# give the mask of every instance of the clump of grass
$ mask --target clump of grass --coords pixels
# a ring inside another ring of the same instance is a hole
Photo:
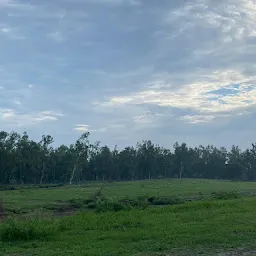
[[[117,200],[119,201],[109,200],[111,199],[103,201],[97,203],[96,207],[96,211],[99,212],[103,212],[112,211],[116,212],[121,211],[128,211],[134,209],[143,209],[147,208],[149,204],[148,203],[144,198],[132,199],[131,199],[125,198],[127,199]]]
[[[121,203],[109,200],[105,200],[107,201],[99,202],[96,206],[96,211],[99,212],[105,212],[112,211],[116,212],[120,211],[129,210],[130,208],[129,206],[122,204]]]
[[[68,201],[69,204],[71,208],[76,209],[82,209],[87,208],[88,204],[95,202],[91,199],[72,199]]]
[[[0,219],[4,218],[5,209],[4,208],[4,204],[2,199],[0,199]]]
[[[212,198],[216,200],[230,200],[239,198],[239,193],[235,192],[216,192],[212,193]]]
[[[38,188],[56,188],[61,187],[66,185],[61,183],[59,184],[44,184],[38,185]]]
[[[0,189],[0,191],[6,191],[10,190],[11,191],[16,190],[16,187],[12,186],[1,186]]]
[[[152,205],[172,205],[183,204],[185,201],[183,199],[174,197],[150,197],[149,199],[148,197],[148,202]]]
[[[0,230],[0,237],[1,241],[7,242],[16,241],[21,241],[42,240],[46,240],[52,237],[58,229],[58,225],[53,225],[53,221],[48,223],[45,221],[36,220],[24,221],[19,221],[14,219],[10,219],[3,223],[2,224]]]

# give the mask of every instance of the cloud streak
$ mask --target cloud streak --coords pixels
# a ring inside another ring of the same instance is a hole
[[[125,104],[153,104],[161,106],[172,107],[186,109],[191,109],[203,113],[216,113],[214,114],[239,110],[253,106],[256,104],[256,89],[253,85],[256,81],[256,76],[246,76],[239,72],[234,70],[227,70],[225,71],[216,71],[208,75],[205,75],[200,79],[189,84],[181,85],[177,88],[172,88],[172,81],[162,86],[164,90],[159,89],[157,90],[145,90],[130,95],[117,97],[113,97],[107,102],[103,103],[103,106],[113,106]],[[236,89],[236,94],[221,94],[221,89],[232,89],[235,84],[239,84]],[[210,93],[214,90],[220,90],[219,94]]]
[[[20,113],[13,109],[6,109],[0,108],[0,120],[8,125],[12,125],[12,127],[27,127],[36,125],[42,122],[57,121],[60,117],[64,116],[62,114],[51,111],[34,112],[28,113]]]

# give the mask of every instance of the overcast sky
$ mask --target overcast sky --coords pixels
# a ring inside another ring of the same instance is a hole
[[[84,131],[90,131],[92,141],[99,140],[111,146],[116,144],[122,147],[133,144],[144,139],[151,139],[155,142],[165,146],[172,146],[175,141],[186,141],[189,145],[210,144],[229,147],[233,144],[237,144],[244,148],[256,141],[256,0],[43,0],[0,0],[0,130],[24,132],[26,130],[34,139],[39,139],[42,134],[52,134],[58,143],[71,143]]]

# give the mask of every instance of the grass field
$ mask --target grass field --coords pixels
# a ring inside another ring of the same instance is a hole
[[[124,197],[134,198],[140,196],[194,196],[200,194],[206,195],[215,192],[232,192],[234,191],[248,193],[256,193],[256,183],[250,182],[236,182],[212,180],[175,179],[173,180],[150,180],[146,181],[124,182],[109,183],[104,185],[104,194],[109,198],[126,198]],[[57,202],[80,198],[88,198],[104,184],[98,183],[89,183],[87,184],[72,186],[58,187],[22,189],[22,188],[15,190],[0,191],[0,197],[4,202],[5,206],[8,208],[22,210],[40,210],[40,208],[44,209],[44,207]]]
[[[66,216],[65,211],[61,218],[50,214],[51,210],[50,206],[64,204],[70,200],[77,201],[91,198],[102,186],[102,184],[92,183],[86,185],[49,188],[21,188],[11,191],[0,191],[0,197],[3,201],[5,210],[16,209],[16,214],[12,214],[10,219],[3,220],[0,226],[0,255],[19,256],[37,255],[39,256],[76,255],[165,255],[256,255],[256,183],[204,180],[187,180],[165,180],[126,182],[105,184],[102,193],[106,198],[103,205],[107,210],[100,212],[82,207],[73,209],[72,216]],[[116,208],[123,198],[136,200],[139,204],[152,197],[159,203],[139,207],[134,204],[128,209]],[[41,212],[41,218],[29,214],[34,212]]]

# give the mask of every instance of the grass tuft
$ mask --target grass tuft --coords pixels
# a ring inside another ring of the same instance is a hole
[[[213,197],[212,195],[213,199],[220,200],[227,200],[238,199],[240,196],[238,192],[214,192],[216,193],[212,193]]]
[[[148,197],[148,202],[153,205],[170,205],[183,204],[185,201],[183,199],[174,197],[150,197],[149,199]]]
[[[33,220],[27,221],[20,221],[13,219],[8,219],[8,220],[1,224],[0,231],[0,237],[1,241],[6,242],[22,241],[41,240],[46,240],[52,237],[57,230],[58,230],[57,225],[52,225],[55,223],[51,222],[47,223],[46,221]]]

